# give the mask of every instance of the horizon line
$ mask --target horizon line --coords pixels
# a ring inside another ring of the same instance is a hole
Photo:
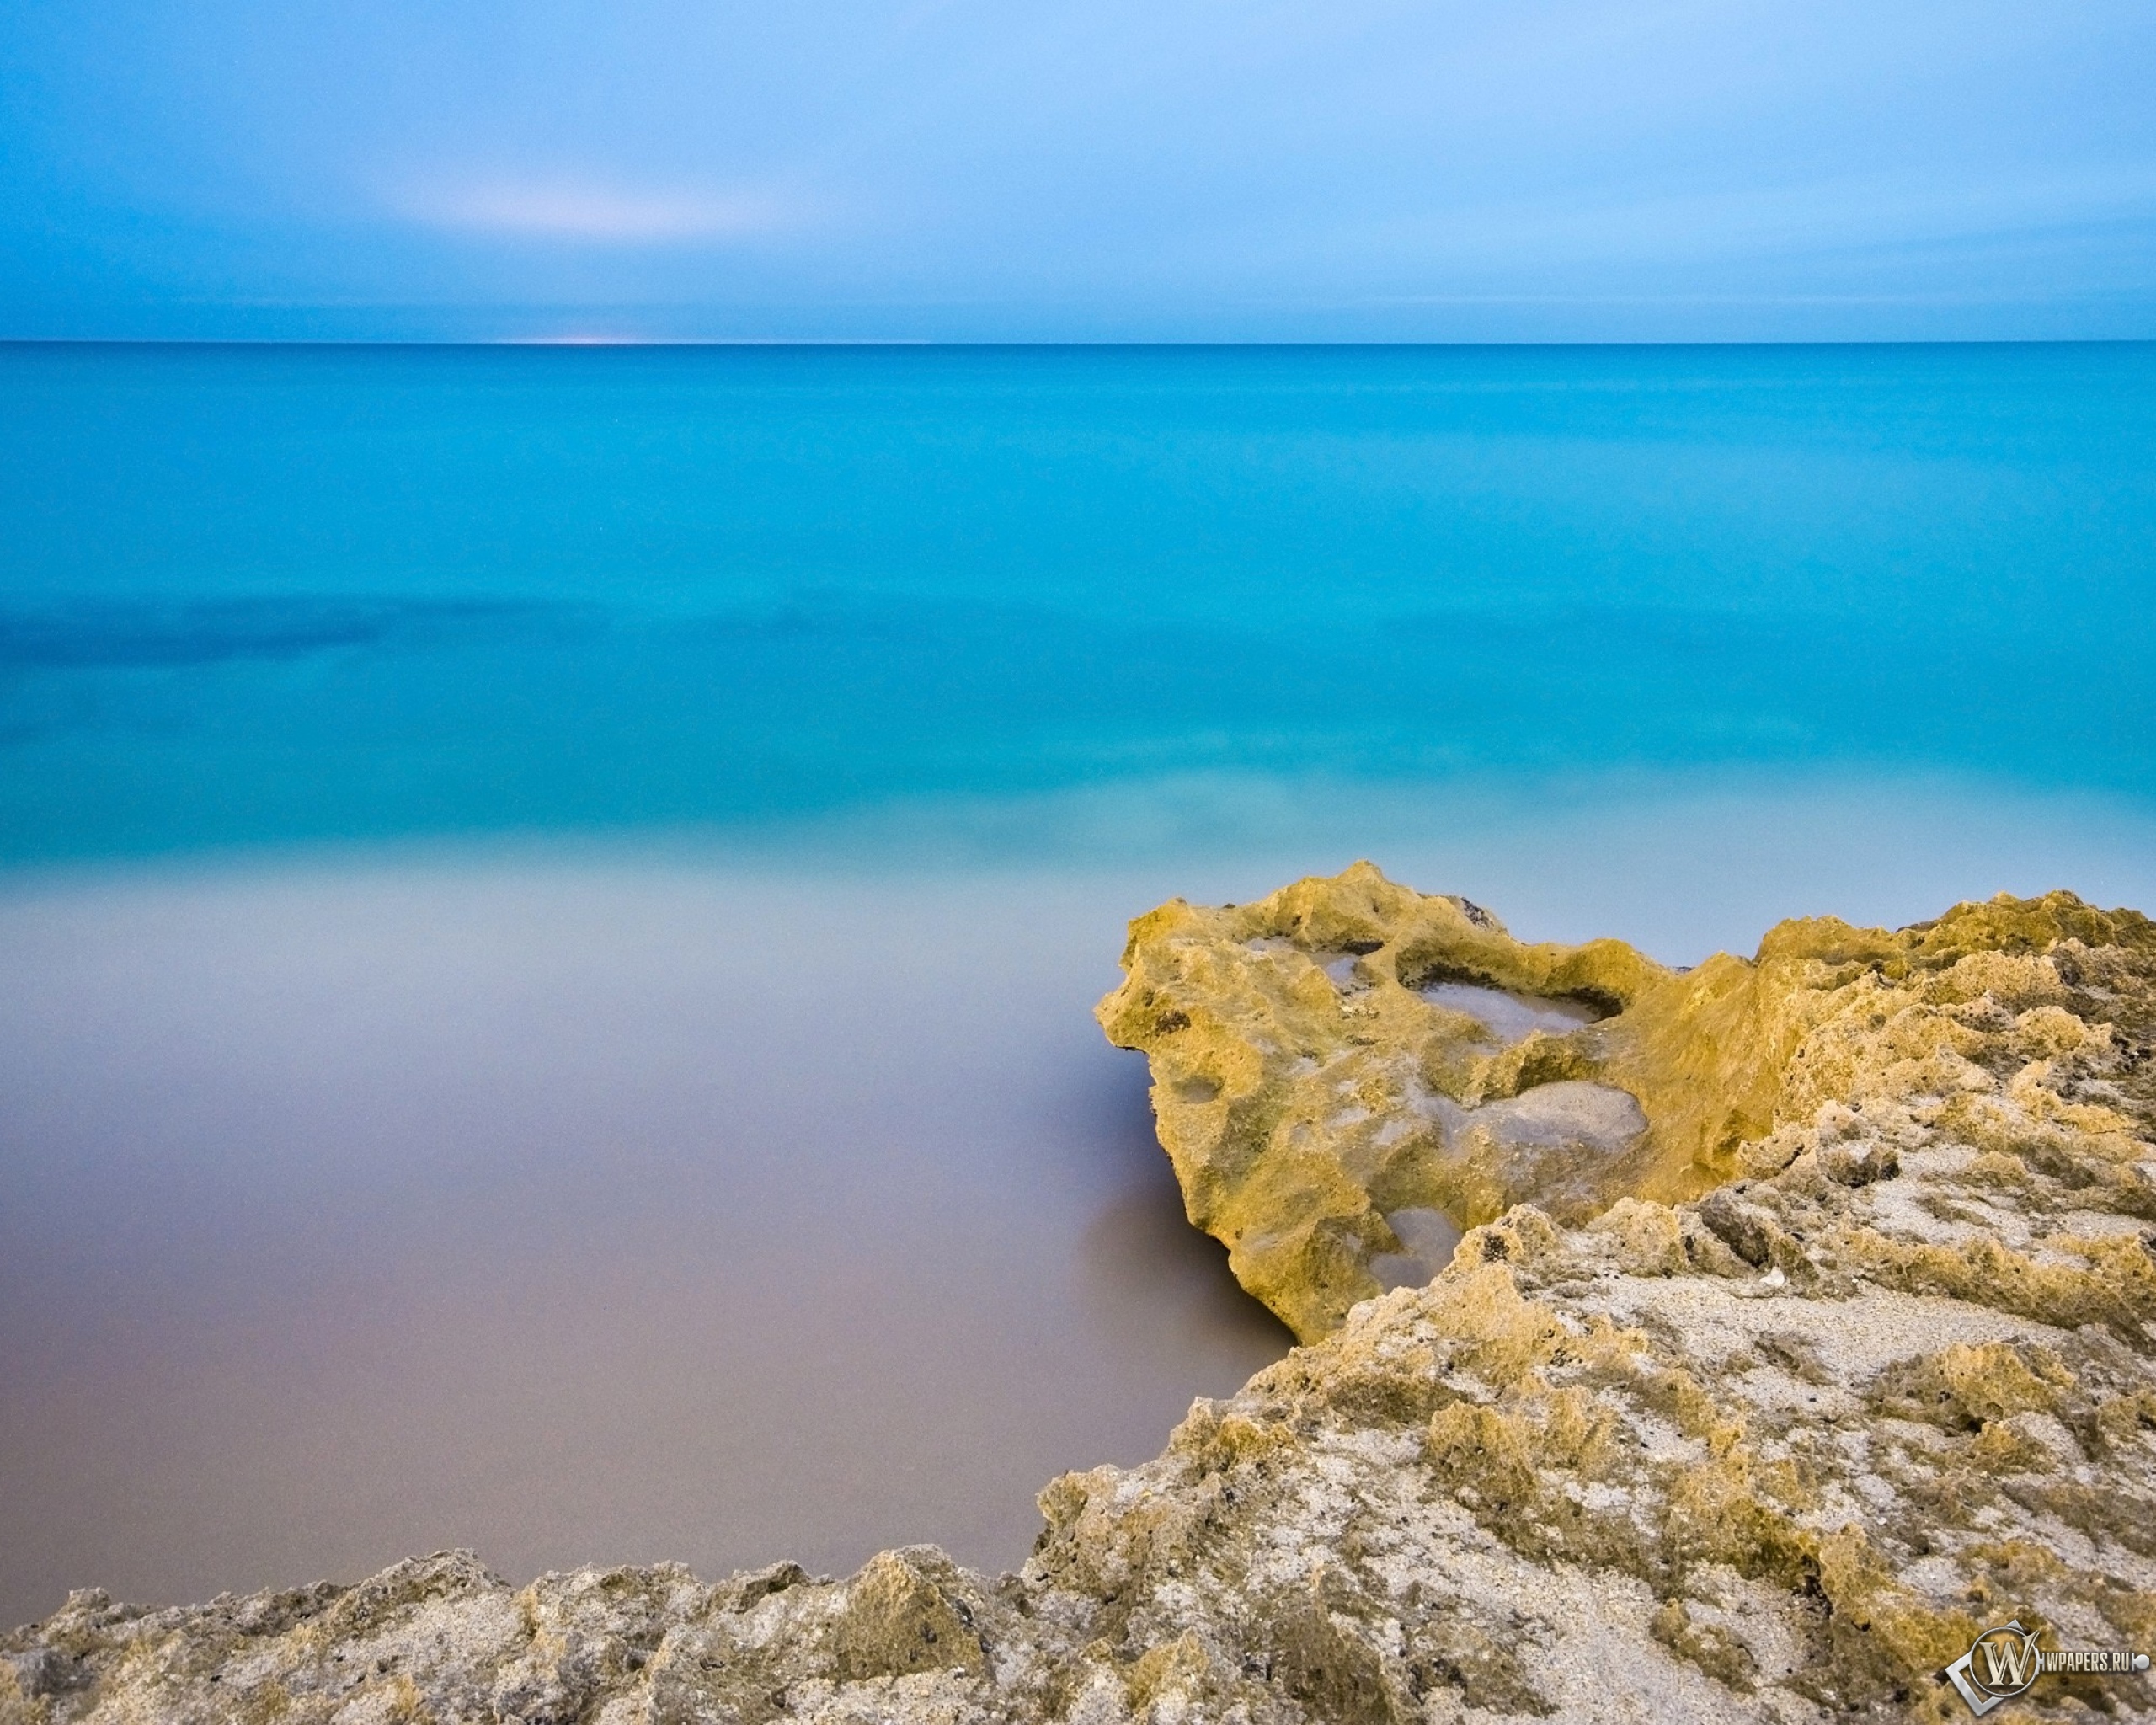
[[[0,335],[0,348],[68,347],[209,348],[424,348],[575,350],[830,348],[833,349],[1093,350],[1264,350],[1432,349],[2120,347],[2156,344],[2156,336],[1841,336],[1831,338],[1779,337],[1397,339],[1065,338],[1011,339],[920,337],[493,336],[489,337]]]

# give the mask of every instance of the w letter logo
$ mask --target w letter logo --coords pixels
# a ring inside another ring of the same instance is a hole
[[[2035,1635],[2016,1620],[1981,1635],[1968,1651],[1947,1668],[1945,1674],[1977,1717],[2028,1690],[2042,1668]]]

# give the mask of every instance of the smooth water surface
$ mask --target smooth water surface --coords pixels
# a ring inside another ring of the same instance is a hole
[[[512,1575],[586,1560],[849,1565],[883,1544],[931,1539],[990,1569],[1021,1561],[1053,1472],[1155,1453],[1194,1394],[1226,1392],[1285,1343],[1182,1219],[1145,1108],[1142,1062],[1105,1048],[1090,1019],[1132,915],[1171,895],[1234,900],[1366,854],[1423,889],[1465,892],[1531,939],[1623,936],[1671,963],[1751,944],[1785,914],[1900,923],[2001,889],[2156,905],[2156,348],[618,350],[0,348],[0,1620],[38,1616],[81,1584],[152,1600],[360,1573],[410,1552],[467,1542]],[[1419,1279],[1450,1247],[1444,1217],[1404,1214],[1386,1280]],[[1460,996],[1502,1041],[1555,1007]]]
[[[1579,1001],[1539,996],[1486,985],[1454,981],[1428,985],[1418,991],[1423,998],[1441,1007],[1465,1014],[1483,1025],[1492,1043],[1505,1048],[1523,1041],[1538,1031],[1561,1036],[1604,1015]]]
[[[936,796],[990,798],[1193,773],[1329,774],[1409,783],[1454,775],[1752,765],[1983,773],[2143,796],[2156,789],[2156,627],[2148,602],[2156,526],[2156,345],[2016,347],[1478,349],[0,349],[0,857],[50,859],[317,836],[763,823]]]
[[[1088,1010],[1113,981],[1124,916],[1175,893],[1240,901],[1365,841],[1404,880],[1468,892],[1530,939],[1622,934],[1675,961],[1737,947],[1792,907],[1903,922],[1975,891],[2074,881],[2105,902],[2156,903],[2156,824],[2084,799],[1973,796],[1902,783],[1753,788],[1508,808],[1308,809],[1296,843],[1273,850],[1251,829],[1110,870],[794,868],[680,846],[350,854],[20,876],[0,897],[0,1619],[29,1620],[92,1582],[144,1601],[366,1573],[407,1553],[466,1542],[515,1577],[585,1561],[684,1559],[710,1574],[787,1557],[836,1572],[892,1541],[931,1539],[990,1571],[1019,1563],[1038,1528],[1033,1494],[1059,1470],[1152,1455],[1195,1395],[1227,1393],[1288,1339],[1229,1278],[1219,1250],[1187,1229],[1145,1107],[1143,1062],[1102,1044]],[[1395,1215],[1405,1251],[1374,1267],[1388,1284],[1426,1279],[1458,1234],[1435,1212]]]
[[[28,1621],[93,1579],[131,1598],[175,1599],[373,1570],[411,1553],[468,1543],[515,1575],[586,1562],[686,1560],[713,1574],[787,1557],[841,1573],[884,1546],[933,1540],[990,1572],[1020,1563],[1039,1524],[1033,1497],[1058,1471],[1154,1455],[1196,1394],[1226,1394],[1287,1347],[1286,1332],[1234,1284],[1219,1248],[1189,1229],[1150,1128],[1143,1060],[1105,1046],[1088,1009],[1114,978],[1118,916],[1106,896],[1047,882],[829,889],[671,864],[525,860],[294,868],[50,888],[0,899],[0,1095],[6,1097],[0,1219],[0,1619]]]

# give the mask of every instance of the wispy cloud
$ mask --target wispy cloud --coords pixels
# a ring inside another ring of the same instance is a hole
[[[439,181],[408,187],[392,199],[393,207],[407,219],[445,230],[476,234],[544,238],[606,245],[635,245],[751,238],[798,226],[805,214],[799,203],[764,190],[633,188],[579,179],[484,179]]]

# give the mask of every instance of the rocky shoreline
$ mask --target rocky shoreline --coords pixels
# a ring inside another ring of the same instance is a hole
[[[1192,1215],[1305,1343],[1225,1402],[1198,1402],[1155,1461],[1063,1477],[1041,1493],[1045,1529],[1023,1570],[990,1581],[924,1547],[884,1553],[841,1582],[783,1565],[710,1584],[677,1567],[575,1571],[515,1589],[464,1552],[409,1561],[371,1579],[152,1611],[80,1592],[50,1619],[0,1637],[0,1725],[86,1721],[520,1721],[531,1725],[746,1725],[764,1720],[1408,1722],[1481,1718],[1722,1720],[1970,1717],[1940,1672],[1985,1630],[2015,1619],[2063,1648],[2156,1649],[2156,923],[2062,895],[1972,905],[1893,933],[1819,920],[1778,927],[1757,957],[1669,972],[1619,943],[1528,947],[1476,905],[1411,893],[1364,865],[1241,907],[1165,906],[1137,921],[1103,1025],[1152,1060],[1156,1114]],[[2041,1677],[2019,1703],[2027,1717],[2156,1710],[2149,1675],[2092,1672]],[[1445,1224],[1467,1231],[1432,1279]]]

